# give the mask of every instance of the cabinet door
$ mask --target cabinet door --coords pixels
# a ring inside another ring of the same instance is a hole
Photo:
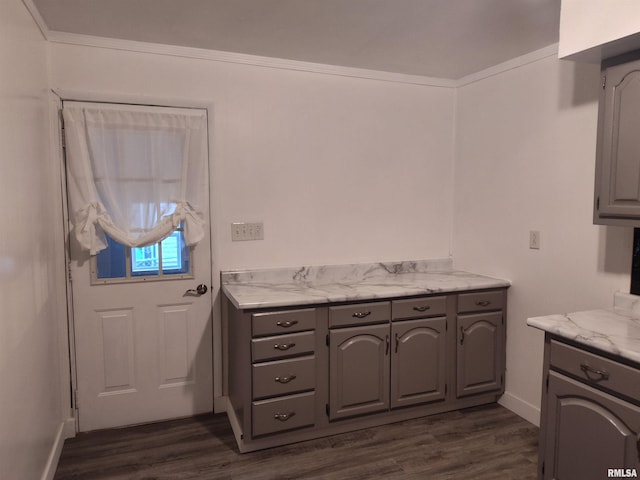
[[[606,70],[606,86],[601,95],[600,103],[601,115],[598,133],[598,168],[599,192],[596,192],[596,217],[627,218],[640,218],[640,140],[638,136],[640,129],[640,60],[611,67]]]
[[[388,324],[374,326],[354,327],[330,331],[330,405],[329,414],[331,420],[368,413],[387,410],[389,405],[389,351],[390,347],[389,328]]]
[[[441,317],[392,323],[391,387],[391,408],[440,400],[445,398],[445,340],[446,318]]]
[[[492,391],[501,390],[502,384],[504,343],[503,336],[503,316],[502,312],[487,313],[470,315],[459,315],[457,321],[457,397]]]
[[[544,479],[573,480],[601,479],[610,477],[608,469],[633,469],[640,472],[640,462],[638,458],[638,436],[640,432],[640,408],[557,373],[550,372],[547,399],[543,408],[547,408],[547,419],[545,427]]]

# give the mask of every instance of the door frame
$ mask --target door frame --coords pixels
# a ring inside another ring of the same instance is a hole
[[[72,393],[76,384],[75,371],[75,355],[73,339],[73,309],[72,292],[69,272],[68,219],[66,173],[61,132],[61,117],[62,99],[56,91],[50,90],[48,94],[49,118],[49,137],[51,152],[51,156],[60,184],[59,196],[57,200],[60,211],[62,224],[58,231],[56,240],[60,245],[60,253],[63,258],[62,272],[65,280],[64,287],[65,291],[64,296],[65,305],[60,309],[57,319],[59,332],[58,337],[60,369],[60,389],[63,425],[61,434],[63,438],[73,437],[77,432],[77,425],[75,411],[75,404]]]
[[[214,218],[212,200],[212,151],[213,139],[212,126],[214,110],[214,103],[182,99],[138,95],[104,94],[93,92],[58,89],[51,89],[52,106],[50,114],[52,146],[56,147],[57,164],[60,172],[61,196],[61,203],[64,243],[67,312],[66,325],[61,326],[61,338],[64,342],[63,349],[64,353],[61,383],[63,392],[63,403],[70,406],[70,415],[65,413],[64,418],[68,417],[67,438],[75,435],[79,430],[77,419],[75,394],[77,387],[77,375],[73,305],[73,293],[70,276],[69,225],[65,155],[62,143],[61,126],[61,111],[63,101],[71,101],[166,107],[171,108],[197,108],[207,111],[207,152],[208,158],[207,167],[209,178],[209,214],[208,223],[210,238],[211,279],[209,279],[212,290],[212,348],[213,402],[212,409],[214,413],[226,412],[227,400],[223,390],[223,354],[222,321],[219,298],[220,286],[220,270],[214,256],[214,233],[211,219]],[[66,385],[70,386],[67,391]]]

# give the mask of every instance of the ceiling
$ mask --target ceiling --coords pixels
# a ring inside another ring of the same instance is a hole
[[[32,0],[50,31],[62,32],[254,55],[323,64],[455,80],[558,42],[560,0]]]

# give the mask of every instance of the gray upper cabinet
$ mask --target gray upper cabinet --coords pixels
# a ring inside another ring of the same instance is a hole
[[[596,161],[596,179],[594,201],[594,224],[605,224],[635,226],[640,225],[640,59],[629,62],[604,66],[602,73],[602,88],[599,105],[598,142]]]

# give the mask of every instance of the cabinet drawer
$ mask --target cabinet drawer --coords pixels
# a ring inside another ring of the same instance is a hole
[[[392,303],[392,312],[394,321],[395,320],[430,317],[431,316],[438,316],[446,314],[446,296],[440,296],[436,297],[429,297],[413,299],[395,300]]]
[[[307,332],[267,337],[251,340],[252,352],[252,358],[254,362],[266,360],[297,356],[314,352],[315,340],[315,335],[312,330]]]
[[[387,322],[390,320],[391,309],[390,302],[376,302],[372,303],[366,303],[350,305],[329,307],[329,327],[338,327],[360,325]]]
[[[300,392],[307,390],[311,390],[315,388],[315,356],[306,357],[262,363],[253,365],[252,372],[253,400],[257,399]]]
[[[252,419],[253,435],[258,436],[314,425],[315,392],[306,393],[279,398],[253,402],[252,407]]]
[[[475,312],[493,310],[499,310],[504,308],[504,291],[485,291],[487,292],[464,293],[458,295],[458,312]]]
[[[576,377],[589,384],[598,387],[605,388],[640,402],[640,371],[631,367],[583,350],[552,340],[550,347],[550,363],[553,368],[558,369]]]
[[[316,317],[316,309],[301,309],[286,311],[268,312],[252,314],[251,318],[252,322],[252,336],[274,335],[315,329]]]

